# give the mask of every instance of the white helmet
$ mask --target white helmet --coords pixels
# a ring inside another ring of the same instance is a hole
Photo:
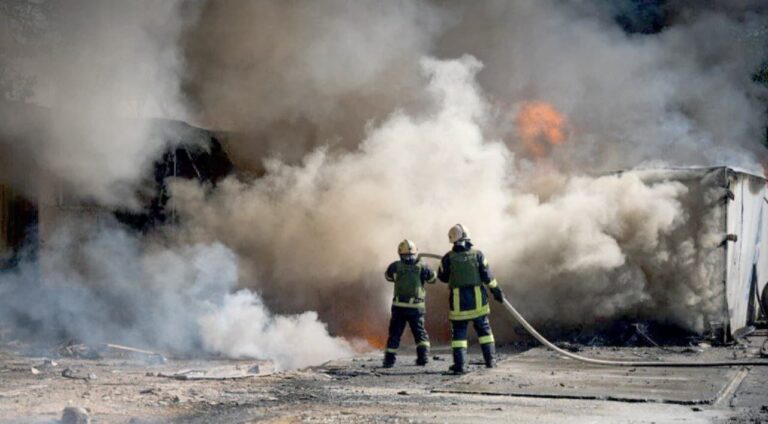
[[[469,239],[470,235],[468,229],[461,224],[457,224],[450,228],[448,235],[450,243],[455,243],[461,240]]]
[[[415,255],[419,252],[414,242],[407,239],[404,239],[398,246],[398,255]]]

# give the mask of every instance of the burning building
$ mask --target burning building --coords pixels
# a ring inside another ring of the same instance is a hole
[[[83,9],[44,2],[6,10],[9,52],[16,71],[39,80],[25,99],[10,98],[30,91],[9,90],[0,112],[0,169],[4,263],[21,264],[3,275],[2,287],[37,288],[14,296],[5,311],[44,298],[48,307],[34,318],[80,336],[122,335],[129,341],[181,350],[211,350],[231,356],[274,355],[293,365],[347,353],[358,338],[374,345],[392,293],[380,276],[402,237],[413,239],[425,252],[444,253],[446,228],[464,222],[487,255],[506,293],[534,323],[551,327],[590,326],[614,320],[653,320],[702,335],[716,326],[728,334],[757,319],[754,297],[764,288],[759,258],[746,247],[753,218],[737,219],[736,203],[758,216],[757,204],[739,203],[736,185],[759,178],[728,171],[642,171],[605,175],[613,169],[738,165],[756,174],[767,153],[758,141],[764,132],[764,87],[756,76],[765,58],[765,8],[670,5],[661,31],[636,33],[616,23],[614,13],[629,13],[599,2],[488,2],[472,7],[463,2],[323,3],[83,2]],[[19,261],[21,246],[37,246],[47,274],[83,291],[64,301],[40,289],[30,259]],[[431,333],[445,334],[445,288],[438,285],[428,297]],[[187,121],[229,137],[221,150],[215,142],[199,155],[189,145],[212,136],[169,120]],[[305,337],[311,330],[319,335],[313,353],[292,345],[284,333]],[[511,340],[514,329],[497,324],[501,340]],[[227,176],[232,161],[243,173]],[[274,344],[255,341],[267,333]]]

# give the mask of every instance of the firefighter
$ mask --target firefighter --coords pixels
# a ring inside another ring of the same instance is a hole
[[[400,260],[392,263],[385,272],[385,278],[389,281],[394,283],[394,295],[391,311],[392,315],[389,326],[389,332],[383,364],[383,368],[391,368],[396,362],[396,353],[400,343],[400,339],[406,325],[409,325],[417,347],[417,357],[416,364],[422,366],[427,364],[430,344],[428,336],[424,326],[425,304],[425,283],[432,284],[436,282],[436,273],[425,264],[419,262],[417,246],[411,241],[406,239],[399,244],[398,249]]]
[[[486,286],[496,301],[503,302],[503,294],[492,274],[487,261],[482,252],[473,248],[468,230],[460,223],[449,229],[449,240],[453,245],[452,250],[443,256],[438,272],[438,278],[449,285],[449,319],[451,323],[453,363],[449,371],[455,374],[465,374],[465,360],[468,343],[468,325],[472,323],[478,336],[486,367],[494,368],[495,343],[488,317],[490,310]]]

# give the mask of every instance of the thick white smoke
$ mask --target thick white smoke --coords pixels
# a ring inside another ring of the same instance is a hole
[[[0,104],[0,152],[4,157],[0,162],[7,166],[0,174],[31,197],[67,196],[112,206],[136,207],[137,188],[172,136],[161,123],[150,118],[181,118],[184,108],[179,96],[183,61],[177,48],[178,40],[185,21],[181,12],[182,1],[121,1],[77,0],[73,2],[51,1],[28,4],[30,10],[40,9],[39,15],[2,16],[2,23],[12,28],[34,19],[39,46],[28,50],[18,66],[24,74],[35,80],[34,90],[24,103]],[[23,41],[29,34],[14,34]]]
[[[698,331],[722,314],[722,296],[712,259],[721,228],[692,213],[690,187],[660,179],[651,185],[630,174],[592,178],[583,176],[642,165],[737,165],[762,174],[765,89],[751,79],[765,56],[765,16],[761,8],[718,2],[709,6],[665,5],[664,29],[656,34],[628,34],[613,19],[621,5],[596,2],[489,2],[390,3],[366,14],[366,4],[339,1],[319,6],[265,2],[256,7],[209,5],[186,37],[190,63],[189,91],[203,120],[235,131],[227,147],[243,165],[263,175],[254,181],[228,180],[210,195],[187,183],[175,186],[175,203],[189,221],[191,240],[224,240],[242,255],[244,273],[257,275],[268,302],[291,311],[310,305],[342,329],[361,317],[337,312],[340,306],[366,304],[367,322],[385,315],[387,287],[378,276],[399,238],[412,237],[426,250],[442,252],[445,229],[459,221],[471,226],[479,248],[485,248],[506,286],[534,318],[574,323],[619,316],[642,317],[650,315]],[[557,144],[543,149],[546,158],[523,143],[517,114],[530,102],[548,103],[564,117]],[[459,57],[467,53],[479,59],[422,62],[429,82],[427,89],[412,68],[420,56]],[[332,25],[339,5],[350,6],[348,14],[367,17]],[[393,15],[400,23],[431,22],[422,29],[387,25]],[[299,296],[281,292],[287,281],[306,288]],[[348,37],[346,28],[367,34],[370,27],[385,28],[369,37]],[[268,50],[248,39],[263,40],[266,33],[278,39]],[[230,28],[238,28],[238,42],[229,50]],[[277,15],[286,24],[276,30],[270,24]],[[322,56],[327,59],[308,67],[306,59]],[[391,39],[398,39],[398,49],[390,49]]]
[[[39,43],[15,63],[20,71],[36,81],[32,94],[22,102],[0,104],[0,182],[23,192],[40,207],[40,250],[23,257],[18,268],[0,274],[0,322],[33,337],[73,337],[92,343],[113,341],[179,352],[211,351],[233,356],[273,358],[281,368],[315,364],[352,353],[350,345],[344,340],[333,338],[311,312],[294,316],[272,315],[257,293],[243,291],[233,294],[239,284],[237,257],[221,243],[183,245],[171,241],[160,243],[120,229],[107,212],[94,205],[122,208],[136,208],[154,162],[169,144],[181,138],[171,123],[152,118],[182,118],[186,107],[179,97],[184,60],[178,46],[184,25],[193,20],[197,5],[176,1],[143,0],[134,2],[85,0],[30,2],[27,14],[14,7],[0,8],[0,27],[23,43],[28,34],[15,29],[33,23]],[[313,340],[311,349],[297,341]],[[81,202],[92,204],[91,208],[80,208]]]
[[[281,368],[294,368],[317,364],[333,359],[354,354],[352,347],[345,339],[329,337],[325,323],[318,321],[317,312],[306,312],[296,315],[272,315],[257,294],[244,289],[225,297],[222,307],[200,318],[203,347],[209,351],[220,352],[232,357],[245,357],[272,358]]]
[[[393,259],[396,242],[405,237],[415,240],[424,251],[445,252],[445,230],[458,221],[468,224],[479,247],[487,253],[504,286],[533,318],[572,322],[627,315],[668,294],[649,291],[649,281],[629,262],[644,256],[663,257],[661,240],[683,224],[685,216],[678,199],[688,191],[682,184],[667,181],[646,186],[637,175],[569,178],[544,202],[516,181],[514,156],[502,142],[484,138],[482,128],[490,109],[474,79],[482,65],[469,55],[458,60],[440,61],[425,58],[422,64],[434,108],[425,114],[413,116],[397,112],[369,133],[356,152],[334,155],[320,148],[295,167],[272,159],[266,165],[267,175],[249,184],[232,178],[207,196],[195,183],[179,182],[173,186],[174,206],[183,214],[191,240],[226,240],[255,271],[269,276],[253,280],[281,306],[295,309],[292,292],[280,294],[286,285],[303,281],[300,305],[322,308],[322,292],[343,292],[348,281],[359,281],[357,289],[365,292],[355,297],[382,310],[389,287],[381,283],[380,271]],[[690,293],[707,290],[711,279],[689,289]],[[676,323],[700,331],[698,325],[683,318]],[[706,312],[692,305],[687,315],[696,317]],[[346,319],[327,313],[336,322]],[[242,231],[255,225],[258,230]]]
[[[58,333],[90,343],[108,342],[163,349],[172,353],[215,352],[234,357],[254,357],[274,360],[279,368],[291,368],[321,363],[330,359],[352,354],[352,348],[345,340],[330,337],[325,327],[312,312],[291,316],[272,315],[257,294],[244,290],[234,292],[238,286],[238,267],[236,254],[220,243],[196,244],[177,246],[139,238],[121,228],[106,215],[86,222],[82,216],[60,225],[40,254],[45,260],[41,263],[28,256],[16,270],[0,275],[0,322],[28,322],[36,338],[56,337]]]
[[[271,356],[289,368],[349,353],[349,345],[328,335],[311,310],[337,334],[368,336],[383,332],[391,287],[380,277],[402,237],[414,239],[422,250],[441,253],[449,248],[444,234],[456,221],[468,225],[509,295],[532,319],[587,324],[598,318],[653,316],[699,332],[722,312],[722,293],[714,278],[717,212],[703,213],[697,200],[717,196],[700,188],[630,173],[593,177],[605,171],[642,165],[737,165],[757,171],[766,154],[757,142],[764,128],[764,89],[751,78],[765,56],[765,10],[714,2],[710,8],[670,5],[665,29],[656,35],[627,34],[619,28],[605,2],[425,2],[409,1],[243,2],[86,1],[52,2],[42,21],[53,48],[24,58],[16,65],[40,80],[29,103],[0,106],[0,180],[49,205],[51,195],[69,194],[105,206],[134,207],[151,163],[176,134],[148,117],[182,118],[223,131],[232,161],[256,175],[227,178],[215,190],[177,180],[170,203],[181,216],[181,228],[163,234],[164,242],[125,233],[109,225],[89,226],[67,220],[58,233],[44,230],[40,266],[23,266],[0,282],[13,310],[46,328],[102,342],[118,333],[125,341],[180,350],[206,349],[234,356]],[[533,101],[563,112],[564,129],[542,155],[523,143],[518,113]],[[444,324],[444,288],[430,288],[430,317]],[[312,349],[299,349],[291,341],[314,334]],[[59,297],[52,285],[73,288],[80,295]]]

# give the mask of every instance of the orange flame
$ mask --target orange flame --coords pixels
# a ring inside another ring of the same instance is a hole
[[[349,323],[348,328],[351,334],[364,340],[372,347],[376,349],[383,349],[386,344],[385,337],[386,339],[386,331],[388,322],[380,326],[375,326],[368,322],[363,320],[362,320],[351,323]]]
[[[526,147],[535,157],[540,158],[546,156],[550,152],[552,147],[562,145],[565,141],[567,137],[567,120],[564,115],[557,110],[553,105],[542,101],[531,101],[523,103],[517,113],[515,120],[520,138]]]

